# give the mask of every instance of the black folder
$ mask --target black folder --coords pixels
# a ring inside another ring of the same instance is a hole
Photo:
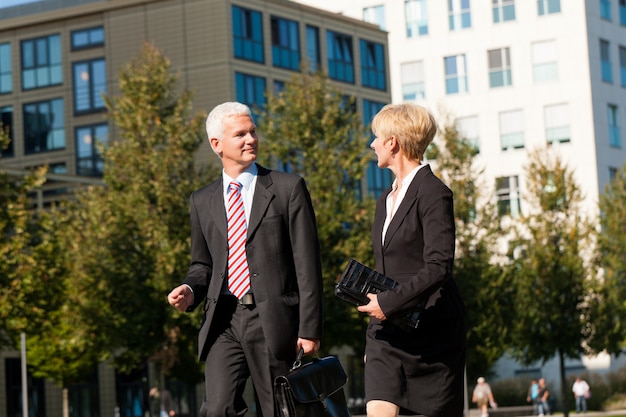
[[[378,293],[396,288],[398,284],[396,281],[372,269],[353,259],[351,259],[348,263],[340,279],[335,287],[335,296],[357,306],[368,304],[367,293]],[[427,300],[423,298],[413,310],[389,319],[393,324],[406,331],[408,330],[412,331],[418,328],[419,324],[420,315],[423,310]]]

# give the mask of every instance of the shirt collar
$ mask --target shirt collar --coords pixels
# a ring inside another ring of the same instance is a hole
[[[398,188],[407,187],[409,186],[417,173],[422,167],[426,165],[426,164],[422,162],[422,163],[409,172],[409,174],[403,179],[401,184],[398,184],[398,178],[394,179],[394,181],[392,185],[392,191],[396,191]]]
[[[255,177],[258,173],[258,169],[257,164],[253,163],[242,173],[236,178],[230,177],[223,169],[223,182],[224,190],[227,191],[229,186],[230,182],[235,181],[241,183],[243,188],[247,191],[249,190]]]

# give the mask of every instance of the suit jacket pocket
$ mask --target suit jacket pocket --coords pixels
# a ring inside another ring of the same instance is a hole
[[[294,306],[298,304],[300,300],[299,301],[299,297],[298,293],[294,292],[290,292],[290,293],[283,294],[282,298],[284,303],[289,306]]]

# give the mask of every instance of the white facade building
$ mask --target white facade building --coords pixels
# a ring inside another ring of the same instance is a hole
[[[617,170],[621,169],[626,159],[625,139],[626,113],[626,0],[302,0],[296,1],[378,24],[388,32],[391,89],[393,103],[413,101],[430,109],[440,121],[446,113],[452,116],[461,132],[480,146],[478,163],[485,167],[486,181],[493,187],[494,201],[510,201],[510,211],[525,210],[521,194],[525,188],[524,166],[528,158],[527,151],[551,145],[575,172],[575,177],[586,198],[585,205],[591,215],[597,213],[598,197]],[[614,371],[623,365],[612,358],[602,356],[568,362],[568,371],[577,372],[586,369],[597,371]],[[541,368],[523,368],[504,358],[495,368],[499,378],[507,378],[522,373],[541,373]],[[544,365],[543,372],[555,377],[558,373],[558,363]]]

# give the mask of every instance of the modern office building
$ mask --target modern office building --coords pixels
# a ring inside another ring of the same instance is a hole
[[[117,76],[122,66],[138,55],[144,41],[154,42],[172,62],[173,69],[180,71],[180,85],[194,91],[194,108],[208,111],[221,101],[236,100],[252,105],[263,105],[266,90],[280,88],[305,61],[312,69],[323,68],[336,86],[357,99],[357,108],[367,120],[384,104],[390,101],[387,53],[387,34],[374,25],[284,0],[230,2],[210,0],[197,1],[125,0],[40,0],[9,8],[0,8],[0,112],[3,124],[11,128],[12,144],[2,153],[1,168],[17,170],[48,164],[51,172],[81,179],[99,177],[102,172],[102,163],[92,138],[107,141],[109,127],[104,117],[105,106],[101,94],[114,95],[118,93]],[[199,161],[212,156],[207,141],[198,154]]]
[[[102,175],[103,163],[95,145],[95,139],[106,142],[111,139],[102,93],[114,97],[118,92],[118,74],[125,64],[138,56],[145,41],[152,42],[171,60],[173,69],[179,72],[181,86],[194,92],[194,109],[207,111],[220,102],[238,100],[250,105],[263,105],[266,91],[281,87],[306,62],[310,69],[320,68],[328,74],[332,84],[356,99],[357,109],[367,122],[382,105],[391,101],[387,34],[376,25],[285,0],[31,0],[19,6],[7,7],[0,0],[0,113],[2,124],[10,128],[11,143],[0,159],[0,170],[17,175],[30,168],[48,164],[51,173],[38,202],[44,206],[66,196],[76,184],[97,183]],[[104,363],[100,365],[90,381],[69,387],[71,417],[147,417],[148,390],[154,376],[148,369],[129,376],[119,375]],[[20,355],[18,351],[0,352],[0,416],[21,417]],[[61,391],[54,384],[29,377],[30,415],[57,417],[61,415]],[[179,402],[180,415],[195,416],[198,410],[197,388],[170,386]],[[389,184],[389,178],[369,176],[368,191],[376,193]],[[214,157],[207,140],[198,152],[198,162]]]
[[[525,187],[524,167],[531,149],[546,147],[555,150],[575,172],[575,177],[586,197],[585,205],[590,214],[596,214],[598,198],[605,186],[626,161],[623,129],[626,124],[626,0],[596,0],[574,1],[552,0],[489,0],[295,0],[329,11],[375,23],[389,32],[389,47],[392,100],[396,103],[410,101],[426,106],[442,119],[448,113],[462,134],[480,147],[477,163],[485,168],[486,182],[492,186],[493,200],[503,215],[515,215],[524,210],[523,194]],[[607,355],[568,362],[568,371],[579,372],[583,369],[616,370],[625,363]],[[541,372],[540,367],[526,368],[504,359],[495,370],[501,378]],[[549,375],[558,375],[558,363],[549,362],[542,370]]]

